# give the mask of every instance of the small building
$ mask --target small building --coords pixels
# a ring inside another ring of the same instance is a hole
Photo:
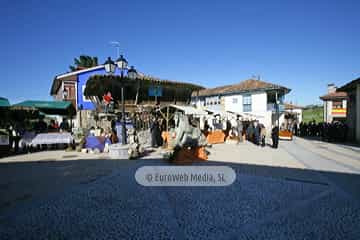
[[[105,85],[104,81],[109,77],[105,70],[105,65],[99,65],[97,66],[61,74],[55,77],[51,86],[50,95],[57,101],[71,101],[77,112],[75,126],[77,127],[81,126],[84,127],[95,126],[96,122],[94,116],[95,110],[98,110],[96,105],[99,101],[99,96],[94,96],[98,98],[86,97],[84,93],[88,82],[97,82],[96,86],[101,86]],[[192,91],[195,90],[204,88],[195,84],[183,82],[164,80],[138,73],[138,77],[135,81],[131,82],[131,86],[124,86],[125,102],[125,110],[134,109],[134,105],[138,105],[135,100],[137,94],[134,91],[138,86],[142,101],[141,104],[146,105],[152,105],[159,104],[163,102],[170,103],[189,103]],[[117,68],[114,74],[110,75],[117,84],[120,80],[121,71]],[[125,75],[127,75],[126,70],[125,71]],[[107,94],[105,92],[101,94]],[[95,98],[97,102],[94,101]]]
[[[300,106],[290,103],[284,103],[285,113],[281,115],[280,123],[284,123],[286,129],[288,129],[292,127],[295,124],[299,125],[302,121],[302,113],[304,108]]]
[[[334,121],[340,121],[344,122],[346,120],[347,104],[348,96],[346,92],[342,91],[337,91],[337,87],[333,84],[328,84],[328,93],[325,95],[320,97],[321,100],[323,100],[324,114],[323,113],[324,118],[323,121],[329,123],[333,122]]]
[[[217,111],[229,111],[241,114],[248,113],[257,116],[258,120],[265,125],[266,129],[269,131],[278,119],[283,119],[284,109],[285,111],[284,102],[285,95],[291,91],[291,90],[283,86],[259,80],[252,79],[248,79],[237,84],[222,86],[214,88],[206,89],[193,92],[191,103],[199,108],[205,108]],[[277,106],[279,106],[279,111],[277,111]]]
[[[56,100],[60,100],[71,101],[76,109],[82,108],[84,110],[93,110],[96,108],[89,99],[84,96],[84,91],[86,86],[86,82],[90,76],[98,74],[106,74],[105,69],[103,65],[93,67],[79,70],[58,75],[54,79],[51,87],[50,94]]]
[[[347,136],[350,141],[355,141],[359,143],[360,143],[360,78],[358,78],[346,84],[338,89],[337,90],[341,92],[346,92],[348,97],[348,101],[346,117],[346,121],[348,128]]]

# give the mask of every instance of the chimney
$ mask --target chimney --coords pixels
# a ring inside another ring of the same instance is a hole
[[[332,93],[336,92],[337,87],[332,83],[331,83],[329,84],[328,85],[328,93]]]

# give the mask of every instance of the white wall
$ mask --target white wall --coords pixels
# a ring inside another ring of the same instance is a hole
[[[251,95],[252,103],[252,111],[248,113],[258,115],[265,114],[267,111],[267,96],[266,92],[260,92],[256,93],[252,93]],[[243,95],[249,95],[247,94],[235,94],[233,95],[229,95],[224,97],[225,103],[225,110],[228,111],[239,112],[243,112]],[[237,99],[236,103],[232,100]]]
[[[266,92],[257,92],[255,93],[251,93],[252,105],[252,111],[247,113],[249,113],[258,116],[258,119],[260,123],[264,124],[265,127],[267,131],[267,135],[270,136],[271,132],[272,122],[272,111],[267,111],[267,96]],[[248,95],[248,93],[244,94],[238,94],[226,96],[224,98],[225,106],[225,110],[227,111],[231,111],[241,113],[243,112],[243,95]],[[237,103],[233,103],[233,99],[237,99]]]
[[[329,122],[328,123],[332,122],[332,101],[325,101],[326,104],[324,104],[324,107],[326,107],[326,109],[324,113],[325,122]]]
[[[256,114],[257,113],[266,113],[267,111],[267,96],[266,92],[259,92],[261,93],[256,93],[252,94],[252,113]]]
[[[264,90],[264,92],[258,92],[250,93],[238,94],[223,96],[221,100],[221,105],[206,105],[205,108],[229,111],[240,113],[243,113],[243,95],[251,94],[252,106],[251,112],[247,112],[258,117],[259,122],[265,125],[267,131],[267,135],[270,136],[272,125],[276,123],[273,120],[273,112],[267,110],[267,94]],[[206,97],[206,99],[191,101],[196,104],[196,106],[200,108],[204,106],[204,102],[209,102],[207,101],[216,99],[212,96],[210,97]],[[280,125],[284,120],[284,114],[280,114]],[[219,107],[223,107],[225,109],[216,109]],[[234,103],[233,99],[237,99]]]
[[[301,123],[302,121],[302,109],[293,109],[293,113],[294,112],[298,114],[298,123]]]
[[[197,99],[192,99],[191,101],[191,105],[195,105],[197,109],[198,108],[203,108],[204,106],[204,100],[200,99],[195,100]]]
[[[242,95],[238,94],[235,95],[227,96],[224,97],[225,112],[226,111],[241,112],[243,111],[242,100]],[[233,99],[236,99],[236,103],[233,102]]]

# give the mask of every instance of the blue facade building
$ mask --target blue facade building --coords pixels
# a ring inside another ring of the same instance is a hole
[[[56,76],[53,82],[51,89],[51,95],[54,96],[55,100],[65,100],[72,101],[76,109],[83,110],[95,110],[95,106],[84,94],[87,82],[90,77],[96,75],[106,75],[105,67],[102,65],[97,66],[89,68],[68,73],[63,74]],[[120,75],[121,73],[119,69],[116,69],[114,75]],[[123,73],[126,75],[126,71]]]

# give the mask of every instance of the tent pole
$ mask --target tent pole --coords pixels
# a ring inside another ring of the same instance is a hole
[[[169,131],[169,106],[167,106],[167,110],[166,121],[166,131]]]

